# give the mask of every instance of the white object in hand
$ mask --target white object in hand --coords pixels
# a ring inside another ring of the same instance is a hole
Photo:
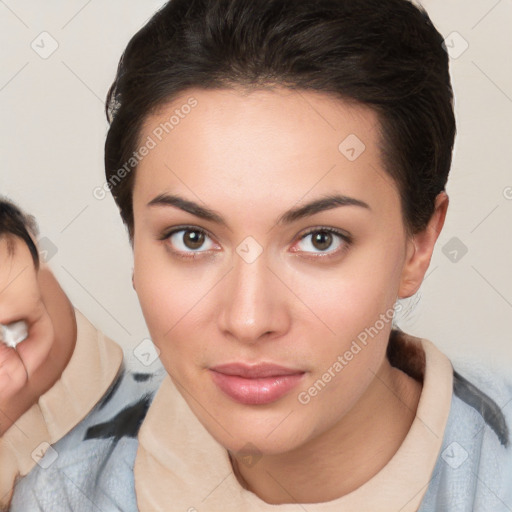
[[[17,344],[25,340],[28,336],[28,330],[27,325],[25,321],[18,321],[7,325],[0,324],[0,341],[9,347],[15,348]]]

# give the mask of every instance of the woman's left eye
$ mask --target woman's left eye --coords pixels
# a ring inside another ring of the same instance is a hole
[[[350,242],[349,237],[345,234],[331,228],[316,228],[301,236],[299,242],[297,243],[298,249],[292,249],[295,253],[296,251],[324,254],[322,253],[331,254],[336,253],[346,247]]]

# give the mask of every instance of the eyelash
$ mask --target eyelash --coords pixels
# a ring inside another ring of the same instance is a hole
[[[316,226],[308,229],[306,232],[299,236],[298,241],[301,241],[313,233],[317,233],[319,232],[333,234],[341,238],[343,244],[341,248],[331,252],[320,253],[312,253],[316,256],[311,256],[311,253],[305,252],[307,258],[317,259],[319,258],[324,259],[339,256],[349,248],[353,241],[351,236],[345,232],[332,227]],[[174,234],[184,231],[193,231],[204,235],[212,239],[214,239],[205,230],[196,226],[187,225],[177,227],[163,233],[157,240],[166,241]],[[174,256],[187,260],[193,260],[204,256],[204,253],[209,251],[197,251],[183,252],[170,249]],[[291,251],[294,252],[302,252],[300,251]]]

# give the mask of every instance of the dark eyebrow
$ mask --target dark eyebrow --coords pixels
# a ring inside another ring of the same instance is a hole
[[[219,214],[212,210],[202,206],[192,201],[188,200],[176,195],[164,194],[160,194],[150,201],[146,206],[173,206],[198,217],[226,226],[226,222],[224,220]]]
[[[288,224],[305,217],[310,216],[319,212],[335,208],[341,206],[356,206],[371,210],[370,206],[364,201],[343,195],[331,195],[318,199],[299,207],[289,210],[279,217],[277,224]]]
[[[313,201],[297,208],[290,209],[279,217],[276,224],[289,224],[305,217],[327,210],[342,206],[356,206],[371,210],[370,206],[363,201],[350,197],[342,195],[330,195]],[[173,206],[200,218],[226,226],[228,225],[219,213],[176,195],[164,194],[160,194],[150,201],[147,206]]]

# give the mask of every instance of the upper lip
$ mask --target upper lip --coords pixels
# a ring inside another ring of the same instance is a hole
[[[304,373],[304,371],[297,369],[289,368],[271,363],[259,363],[255,364],[237,363],[229,363],[211,367],[210,370],[230,376],[237,376],[245,378],[261,378],[300,374]]]

